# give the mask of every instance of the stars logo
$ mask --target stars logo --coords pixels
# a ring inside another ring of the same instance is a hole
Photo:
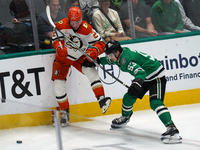
[[[121,59],[121,64],[124,65],[126,64],[126,59],[124,58]]]

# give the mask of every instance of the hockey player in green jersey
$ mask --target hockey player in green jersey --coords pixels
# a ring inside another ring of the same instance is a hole
[[[165,70],[159,61],[150,55],[145,53],[134,50],[130,50],[129,48],[125,47],[122,48],[119,42],[112,40],[107,43],[105,47],[105,51],[106,57],[99,58],[102,65],[110,64],[110,65],[114,64],[118,66],[121,71],[130,73],[134,77],[132,83],[125,94],[123,98],[122,111],[122,116],[113,120],[111,126],[113,128],[120,128],[124,126],[128,123],[133,112],[132,113],[133,108],[133,104],[135,103],[137,98],[142,99],[146,92],[149,91],[149,97],[150,105],[151,109],[155,111],[162,122],[166,127],[167,131],[162,134],[161,140],[165,143],[181,143],[181,138],[178,130],[172,121],[170,113],[167,107],[163,104],[165,92],[166,84],[166,79],[164,74]]]

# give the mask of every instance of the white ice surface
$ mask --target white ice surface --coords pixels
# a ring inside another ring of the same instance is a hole
[[[104,115],[106,116],[92,118],[93,121],[84,122],[76,123],[71,123],[69,127],[61,128],[62,146],[63,150],[200,150],[200,104],[194,104],[190,105],[178,106],[173,107],[169,107],[173,120],[175,124],[179,130],[181,135],[183,139],[181,144],[163,144],[160,138],[161,134],[167,130],[152,110],[140,111],[134,112],[129,123],[128,123],[126,128],[122,130],[110,130],[110,124],[113,119],[120,116],[120,114],[112,115]],[[56,138],[56,134],[55,129],[52,125],[45,125],[47,126],[27,127],[3,130],[0,130],[0,150],[59,150]],[[16,141],[21,140],[23,144],[17,144]]]

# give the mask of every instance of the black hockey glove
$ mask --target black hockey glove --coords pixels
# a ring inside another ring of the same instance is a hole
[[[131,85],[128,90],[128,94],[132,96],[138,96],[141,91],[142,93],[143,88],[142,87],[143,82],[144,83],[143,79],[139,78],[135,78],[137,79],[134,79]]]
[[[96,66],[93,62],[89,62],[88,59],[85,59],[83,63],[82,62],[82,66],[89,67],[96,67]]]
[[[100,59],[101,58],[97,57],[96,61],[100,66]]]

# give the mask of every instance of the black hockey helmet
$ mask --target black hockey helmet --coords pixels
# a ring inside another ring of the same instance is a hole
[[[111,41],[108,41],[106,45],[104,50],[107,56],[108,55],[112,53],[114,53],[118,51],[119,51],[121,54],[123,50],[119,42],[114,40],[109,40]]]

